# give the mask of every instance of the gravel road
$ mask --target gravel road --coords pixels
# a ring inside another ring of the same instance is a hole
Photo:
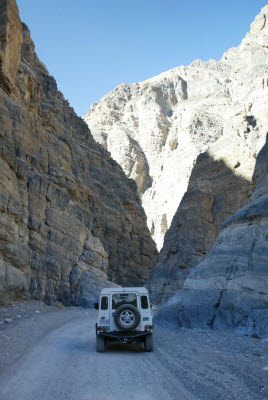
[[[141,345],[109,345],[105,353],[95,353],[95,326],[96,314],[95,310],[79,310],[61,310],[30,316],[24,320],[20,319],[15,325],[5,324],[0,327],[0,346],[1,354],[8,352],[11,361],[2,366],[0,378],[0,399],[11,400],[17,399],[24,400],[119,400],[123,399],[144,400],[225,399],[258,400],[266,398],[268,392],[265,386],[268,376],[267,348],[268,344],[267,338],[257,339],[219,332],[181,330],[177,332],[157,327],[155,333],[155,350],[151,353],[145,353]]]

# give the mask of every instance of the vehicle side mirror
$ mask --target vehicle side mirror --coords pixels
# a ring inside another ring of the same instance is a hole
[[[99,310],[99,303],[95,303],[94,306],[95,309],[98,310]]]
[[[152,302],[150,300],[150,308],[152,308]]]

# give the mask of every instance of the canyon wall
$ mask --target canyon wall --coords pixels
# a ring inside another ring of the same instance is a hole
[[[90,107],[84,118],[90,128],[95,139],[110,151],[112,155],[120,164],[127,175],[136,180],[148,220],[149,227],[159,249],[162,247],[164,236],[187,188],[193,167],[199,154],[209,150],[212,145],[225,135],[239,136],[240,148],[249,147],[250,158],[245,165],[241,163],[240,171],[246,179],[250,179],[254,168],[256,154],[264,144],[267,100],[267,28],[266,20],[268,6],[266,6],[253,23],[249,32],[238,47],[228,50],[219,61],[213,60],[206,62],[197,60],[188,66],[180,66],[145,81],[132,84],[123,83]]]
[[[215,154],[201,153],[198,157],[192,172],[187,190],[173,219],[171,225],[166,234],[163,248],[159,256],[159,262],[150,276],[147,284],[152,300],[157,304],[163,304],[182,286],[192,267],[200,263],[210,252],[216,239],[221,223],[247,202],[252,192],[252,182],[240,176],[237,165],[240,164],[232,157],[230,159],[219,157]]]
[[[196,61],[189,65],[175,68],[151,79],[133,84],[122,84],[91,107],[84,117],[97,141],[107,148],[122,167],[126,174],[136,180],[151,232],[161,252],[158,265],[147,283],[155,302],[163,303],[182,286],[191,269],[205,258],[213,247],[221,223],[249,201],[252,190],[252,177],[257,155],[264,144],[268,125],[268,6],[265,6],[251,25],[250,29],[240,45],[225,52],[220,60]]]
[[[37,299],[44,299],[49,303],[58,300],[66,304],[91,305],[101,287],[117,284],[128,285],[142,285],[156,263],[157,251],[146,224],[146,217],[137,192],[136,183],[126,177],[122,169],[106,150],[96,143],[84,121],[77,116],[57,88],[56,82],[36,56],[28,28],[20,20],[15,0],[0,0],[0,32],[0,162],[1,166],[0,183],[0,290],[13,291],[25,291]]]
[[[268,135],[265,145],[258,155],[254,176],[255,190],[251,198],[251,202],[239,210],[222,224],[221,229],[214,246],[208,257],[191,271],[183,286],[158,312],[157,319],[160,323],[168,323],[178,327],[197,328],[234,329],[238,332],[247,334],[254,333],[261,335],[268,334],[268,202]]]

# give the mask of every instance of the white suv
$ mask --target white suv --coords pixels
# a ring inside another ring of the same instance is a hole
[[[143,342],[145,350],[149,352],[153,350],[153,324],[148,293],[147,289],[143,287],[121,288],[117,288],[106,288],[101,291],[100,298],[100,303],[95,303],[95,308],[99,310],[96,326],[96,348],[97,352],[103,352],[105,348],[105,343],[110,342],[130,343],[135,342]]]

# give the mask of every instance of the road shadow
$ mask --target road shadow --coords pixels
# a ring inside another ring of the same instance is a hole
[[[143,343],[122,344],[120,343],[106,343],[105,347],[105,351],[109,353],[123,353],[121,354],[128,353],[137,353],[144,352],[144,347]]]

